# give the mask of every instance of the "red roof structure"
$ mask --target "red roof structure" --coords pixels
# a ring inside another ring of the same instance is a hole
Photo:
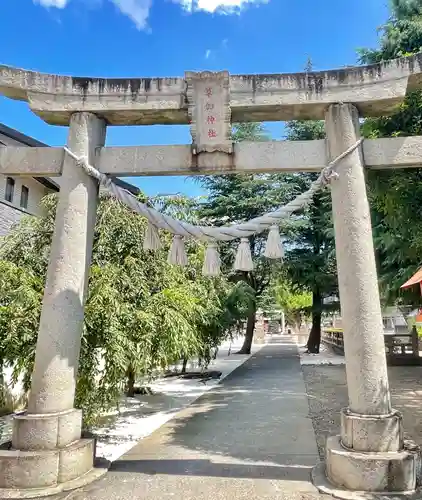
[[[422,292],[422,268],[420,268],[411,278],[400,287],[401,289],[408,288],[417,284],[419,284],[421,288],[421,294]]]

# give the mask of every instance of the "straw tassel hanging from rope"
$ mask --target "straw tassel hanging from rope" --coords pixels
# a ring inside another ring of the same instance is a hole
[[[251,252],[250,246],[248,238],[242,238],[238,248],[234,266],[235,270],[248,272],[254,269]]]
[[[173,265],[186,266],[188,263],[188,261],[183,238],[181,235],[174,235],[168,256],[168,263]]]
[[[214,277],[220,275],[221,261],[218,249],[218,244],[215,242],[209,242],[205,253],[205,257],[202,272],[204,276],[210,276]]]
[[[147,229],[144,237],[143,248],[145,250],[149,250],[156,251],[161,249],[162,247],[157,227],[152,224],[153,223],[148,222]]]
[[[278,225],[274,225],[270,227],[265,250],[264,256],[270,259],[284,259],[284,250],[280,235]]]

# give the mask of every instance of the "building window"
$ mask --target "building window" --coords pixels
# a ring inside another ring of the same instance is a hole
[[[28,205],[29,192],[29,188],[25,186],[22,186],[21,194],[20,205],[21,207],[27,209]]]
[[[13,178],[8,177],[7,176],[6,181],[5,200],[11,203],[13,202],[14,192],[15,182]]]

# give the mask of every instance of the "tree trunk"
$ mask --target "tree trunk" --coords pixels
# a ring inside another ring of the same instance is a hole
[[[6,390],[4,377],[3,370],[3,363],[4,362],[0,361],[0,409],[6,406]]]
[[[188,360],[187,358],[184,358],[183,361],[182,369],[181,373],[184,374],[186,373]]]
[[[251,349],[253,338],[255,328],[256,316],[256,310],[254,310],[248,317],[247,319],[247,323],[245,337],[243,345],[240,351],[239,351],[235,354],[249,354],[251,353]]]
[[[322,298],[318,291],[314,291],[313,294],[312,319],[312,327],[308,339],[306,346],[309,353],[314,353],[318,354],[320,349],[321,335],[322,306]]]
[[[135,374],[132,366],[130,364],[127,370],[127,391],[126,393],[128,397],[134,397],[135,395]]]

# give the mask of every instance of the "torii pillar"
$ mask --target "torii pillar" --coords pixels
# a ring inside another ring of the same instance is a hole
[[[90,482],[106,472],[108,467],[94,467],[95,439],[81,437],[82,421],[82,411],[74,408],[74,401],[84,317],[84,307],[92,249],[98,194],[98,183],[80,168],[71,157],[65,156],[64,160],[61,187],[58,202],[38,335],[35,362],[27,411],[23,414],[15,416],[13,423],[12,450],[0,451],[0,497],[5,498],[20,498],[49,495],[78,487]],[[104,121],[92,113],[73,113],[70,119],[68,146],[74,153],[93,162],[96,148],[104,145],[106,126]]]
[[[352,498],[357,491],[372,493],[413,491],[417,485],[420,466],[419,454],[404,447],[401,414],[391,407],[380,302],[369,206],[366,191],[364,165],[360,147],[342,160],[337,166],[338,178],[332,180],[331,185],[338,276],[343,327],[349,407],[341,411],[341,435],[327,438],[325,465],[314,470],[314,482],[323,491],[341,498]],[[359,111],[351,104],[334,104],[329,107],[325,117],[329,158],[333,159],[355,144],[359,137]]]

